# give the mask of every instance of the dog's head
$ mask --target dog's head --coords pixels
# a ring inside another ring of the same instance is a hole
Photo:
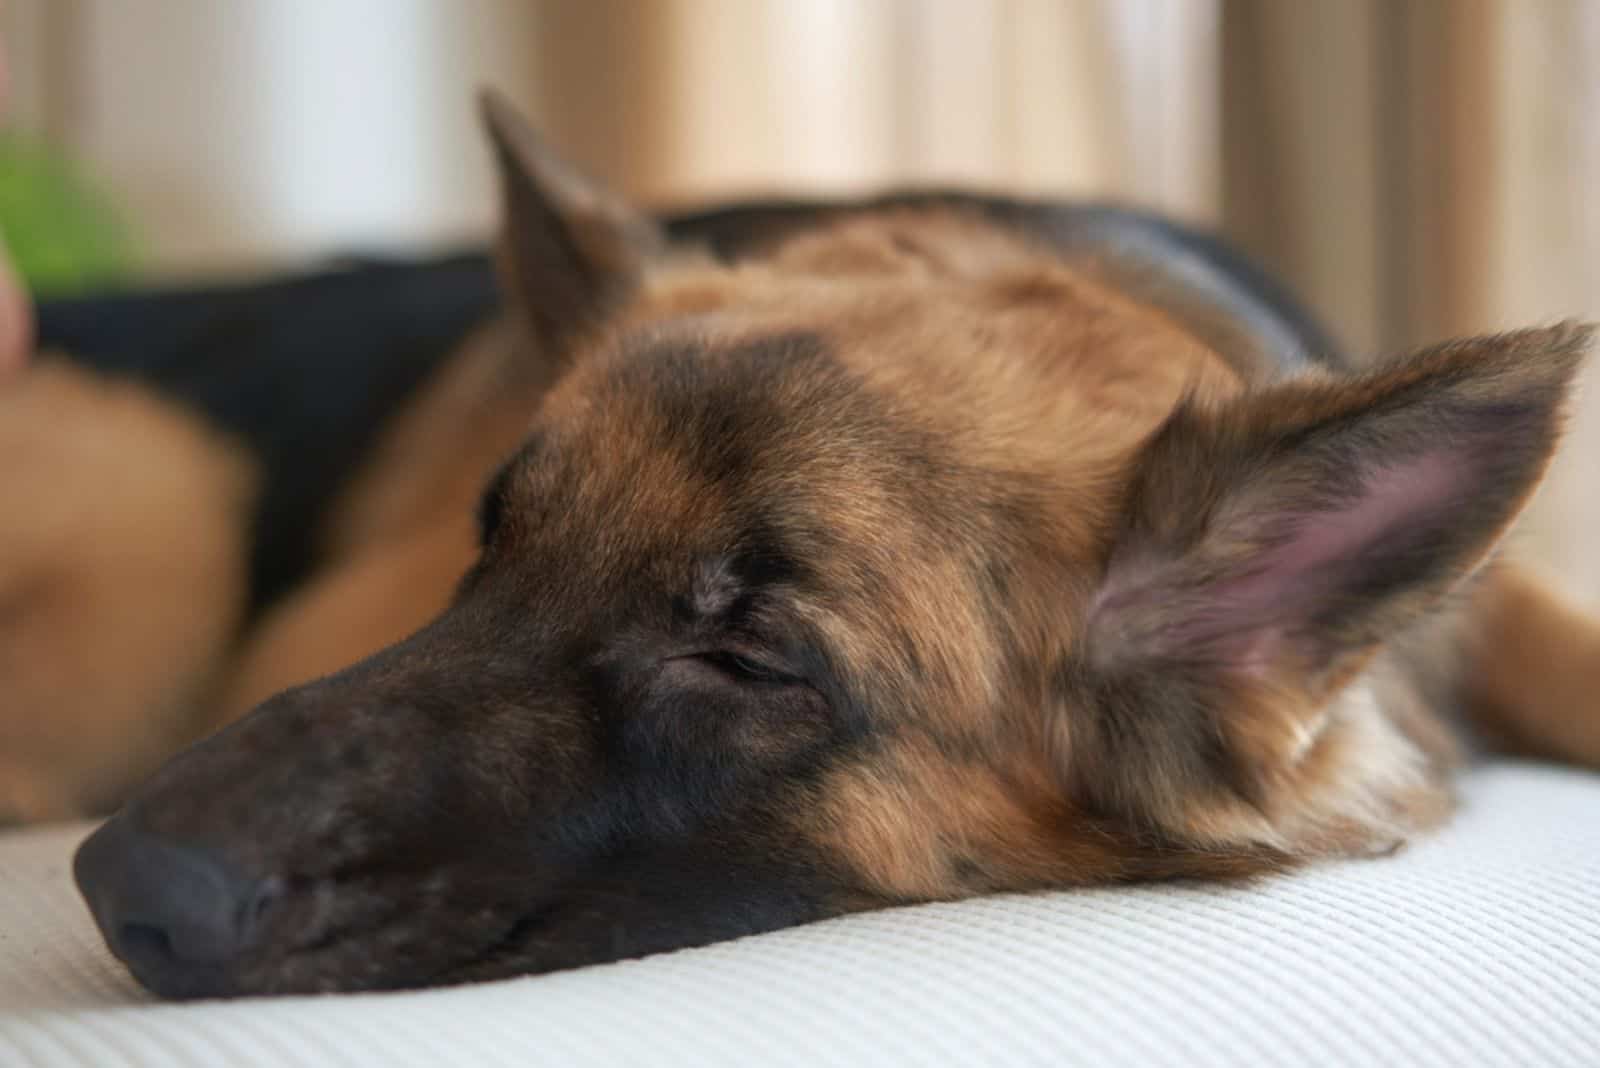
[[[111,945],[152,990],[177,996],[409,986],[562,968],[726,938],[892,903],[1124,879],[1252,874],[1310,854],[1382,850],[1440,812],[1438,769],[1381,678],[1385,648],[1478,566],[1540,476],[1586,334],[1563,328],[1438,347],[1359,378],[1250,383],[1171,319],[982,220],[930,209],[848,212],[731,266],[670,247],[654,224],[554,161],[515,119],[489,107],[509,207],[502,265],[534,358],[559,369],[531,412],[529,435],[482,496],[482,553],[445,614],[413,637],[336,675],[284,693],[165,767],[79,854],[79,880]]]

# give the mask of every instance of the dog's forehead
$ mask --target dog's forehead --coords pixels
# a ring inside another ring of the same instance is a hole
[[[710,317],[692,318],[623,333],[569,376],[552,394],[541,416],[552,437],[583,458],[591,483],[619,480],[635,483],[648,471],[667,485],[702,495],[712,490],[750,504],[775,492],[799,493],[804,477],[818,475],[817,466],[845,460],[834,472],[839,478],[862,474],[883,453],[902,450],[916,432],[896,423],[884,402],[838,357],[838,339],[825,328],[789,322],[765,323]]]
[[[1086,546],[1116,501],[1118,480],[1140,445],[1186,396],[1229,393],[1240,385],[1223,360],[1161,313],[1121,296],[1037,250],[958,231],[932,251],[910,221],[857,222],[810,236],[752,264],[677,264],[650,278],[548,397],[541,417],[564,456],[562,493],[587,492],[587,506],[568,505],[569,518],[631,515],[630,523],[681,543],[696,534],[729,541],[754,514],[776,513],[768,528],[820,526],[880,540],[904,536],[937,540],[941,516],[966,515],[965,530],[998,532],[977,513],[984,507]],[[970,236],[972,260],[957,254]]]
[[[562,574],[582,577],[592,590],[659,588],[661,581],[638,581],[652,574],[676,590],[696,596],[702,584],[710,601],[727,598],[713,574],[721,562],[752,554],[771,559],[785,517],[811,515],[799,486],[816,455],[802,439],[808,416],[825,416],[835,422],[848,407],[847,392],[821,336],[800,332],[759,332],[728,336],[683,324],[622,334],[570,372],[545,400],[522,447],[490,489],[496,503],[498,539],[519,566],[546,567],[559,560]]]

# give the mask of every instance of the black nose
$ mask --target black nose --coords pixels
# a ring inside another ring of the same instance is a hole
[[[253,932],[275,895],[275,881],[249,878],[207,851],[146,832],[119,816],[110,820],[81,845],[73,862],[76,881],[107,943],[146,987],[169,996],[191,996],[211,992],[225,968],[250,945]]]

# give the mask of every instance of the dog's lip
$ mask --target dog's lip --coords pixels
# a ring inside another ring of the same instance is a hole
[[[285,879],[295,895],[313,895],[318,899],[309,922],[303,926],[295,916],[297,936],[290,942],[275,941],[270,935],[252,948],[247,958],[230,965],[183,969],[183,974],[142,975],[130,961],[124,961],[142,984],[162,997],[184,1000],[285,994],[328,993],[410,989],[463,982],[483,977],[472,973],[513,952],[562,905],[560,897],[552,897],[522,911],[507,910],[511,915],[496,934],[448,961],[425,971],[402,975],[361,976],[360,980],[341,967],[330,967],[328,976],[318,976],[317,957],[329,958],[380,937],[393,926],[395,919],[409,914],[404,901],[394,901],[375,922],[329,925],[326,921],[341,880],[327,877]],[[304,968],[316,976],[308,982],[293,981],[282,986],[284,975]]]
[[[472,956],[465,964],[480,963],[517,946],[529,935],[545,924],[561,905],[560,899],[550,899],[510,921],[501,934]]]
[[[280,991],[284,993],[318,992],[325,993],[412,989],[465,982],[486,978],[482,970],[493,967],[499,958],[509,955],[546,921],[558,905],[552,902],[510,919],[498,934],[453,960],[426,971],[405,975],[382,975],[373,980],[369,977],[359,984],[342,982],[337,974],[316,980],[309,986]],[[350,943],[381,935],[389,925],[380,924],[371,927],[349,928],[324,934],[315,944],[294,949],[272,960],[266,971],[279,971],[297,963],[303,964],[319,955],[335,952]],[[278,992],[269,988],[260,990],[244,990],[244,994]],[[517,968],[518,972],[532,969]]]

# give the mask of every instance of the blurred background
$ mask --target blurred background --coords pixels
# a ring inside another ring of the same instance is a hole
[[[471,102],[474,87],[491,82],[519,101],[561,148],[626,192],[653,204],[683,204],[744,193],[856,191],[909,181],[1133,201],[1219,228],[1283,275],[1355,351],[1374,354],[1454,335],[1600,312],[1600,0],[371,0],[0,0],[9,101],[0,148],[0,224],[39,289],[135,277],[257,272],[347,251],[419,251],[483,240],[493,222],[493,189]],[[1521,536],[1518,550],[1566,576],[1575,591],[1600,603],[1600,474],[1600,397],[1582,404],[1574,437]],[[23,232],[65,188],[69,234]]]

